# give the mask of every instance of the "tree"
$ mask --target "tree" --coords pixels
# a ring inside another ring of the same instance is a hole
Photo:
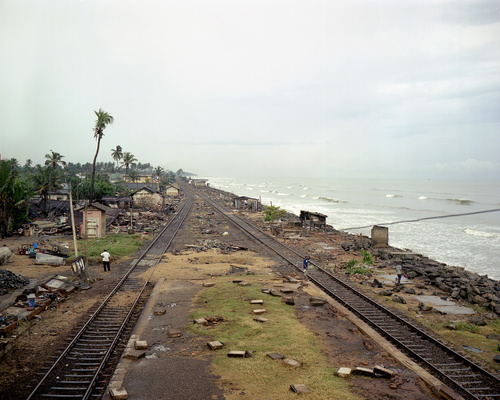
[[[52,171],[48,171],[48,176],[49,180],[48,185],[48,204],[46,203],[45,205],[50,213],[51,208],[50,204],[51,200],[52,189],[58,186],[58,183],[54,181],[59,178],[60,178],[60,174],[58,174],[58,170],[65,166],[66,162],[61,159],[65,157],[57,152],[50,150],[51,153],[45,155],[46,160],[44,165]]]
[[[131,183],[132,182],[136,182],[138,177],[138,172],[134,170],[132,170],[128,176],[128,177]]]
[[[286,214],[286,210],[282,209],[278,206],[266,206],[264,210],[265,218],[264,216],[264,221],[269,221],[274,222],[274,221],[279,219]]]
[[[130,167],[134,165],[137,161],[137,160],[134,155],[129,152],[125,152],[123,155],[122,161],[122,165],[124,165],[126,169],[126,174],[128,177],[129,169]]]
[[[154,170],[154,174],[158,180],[161,180],[161,178],[164,172],[164,170],[161,166],[157,166]]]
[[[16,163],[12,160],[7,161],[0,161],[0,236],[3,238],[12,228],[21,224],[27,219],[28,207],[28,202],[30,195],[28,185],[23,181],[18,178],[18,173],[14,169]]]
[[[103,130],[109,125],[113,123],[114,119],[111,115],[101,109],[98,111],[94,111],[97,117],[94,129],[94,136],[97,140],[97,147],[95,155],[93,160],[92,175],[91,184],[90,189],[89,202],[92,202],[94,197],[94,192],[95,170],[96,162],[99,151],[100,143],[101,140],[104,135]]]
[[[44,207],[46,212],[49,213],[51,208],[50,203],[51,203],[50,198],[53,190],[59,187],[62,174],[62,170],[55,169],[50,166],[43,166],[37,165],[35,168],[35,172],[31,175],[31,179],[33,186],[33,191],[38,192],[44,201]]]

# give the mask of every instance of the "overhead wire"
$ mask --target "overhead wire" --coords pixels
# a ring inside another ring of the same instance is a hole
[[[342,228],[341,230],[347,231],[351,230],[364,229],[369,228],[375,225],[378,226],[394,225],[396,224],[417,222],[426,220],[437,219],[456,217],[471,215],[480,214],[485,213],[496,212],[500,211],[500,209],[490,209],[492,210],[487,210],[465,213],[455,214],[451,214],[440,216],[425,217],[416,219],[407,220],[393,221],[394,222],[381,223],[370,225],[358,227]]]

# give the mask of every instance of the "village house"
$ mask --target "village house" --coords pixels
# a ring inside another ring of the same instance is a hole
[[[90,238],[101,238],[106,236],[106,213],[112,210],[106,206],[99,203],[93,203],[85,207],[80,207],[74,210],[77,211],[81,211],[83,215],[82,221],[80,225],[80,233],[81,237],[85,237],[85,233]],[[87,216],[84,215],[86,210]]]
[[[238,210],[248,210],[253,212],[257,212],[261,210],[261,205],[260,200],[256,198],[252,198],[244,196],[241,196],[233,198],[233,203],[234,207]]]
[[[140,189],[130,194],[132,198],[135,206],[140,208],[144,208],[159,207],[164,205],[165,198],[163,194],[156,190],[154,190],[147,186],[143,185]]]
[[[173,183],[175,184],[167,185],[165,188],[165,192],[166,196],[173,196],[171,197],[179,196],[180,192],[180,188],[177,184]]]
[[[301,225],[309,230],[314,229],[319,229],[326,230],[326,220],[327,216],[323,214],[314,212],[300,210],[300,217]]]

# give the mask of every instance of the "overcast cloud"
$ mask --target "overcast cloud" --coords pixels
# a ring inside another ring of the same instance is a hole
[[[111,149],[118,145],[134,154],[139,161],[174,170],[179,168],[202,175],[267,174],[271,176],[411,176],[427,178],[494,178],[500,176],[500,1],[416,1],[256,0],[240,1],[20,0],[0,0],[0,153],[3,159],[15,157],[22,165],[28,158],[39,164],[51,149],[64,155],[67,162],[92,162],[96,144],[92,130],[95,119],[93,111],[102,108],[115,118],[114,124],[106,128],[98,161],[111,161]]]

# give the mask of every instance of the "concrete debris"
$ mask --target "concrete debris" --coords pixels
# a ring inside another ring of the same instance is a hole
[[[169,329],[168,333],[168,337],[171,338],[181,337],[182,336],[182,332],[180,330],[176,329]]]
[[[198,318],[200,319],[196,319],[192,322],[194,323],[202,325],[207,326],[209,325],[208,321],[204,318]]]
[[[166,314],[166,310],[164,309],[160,310],[155,310],[153,314],[156,316],[161,316]]]
[[[250,304],[263,304],[263,300],[259,299],[253,299],[255,300],[250,300]]]
[[[256,317],[258,318],[254,318],[254,321],[262,323],[270,321],[269,320],[269,319],[262,317]]]
[[[294,384],[290,386],[290,390],[295,393],[300,394],[305,394],[310,393],[310,391],[305,384]]]
[[[18,289],[24,286],[29,284],[29,279],[24,277],[20,275],[15,274],[8,270],[0,269],[0,295],[7,294],[9,289]]]
[[[128,399],[128,395],[127,391],[123,388],[110,388],[109,390],[109,394],[112,400],[126,400]]]
[[[255,309],[251,311],[255,314],[262,314],[267,312],[267,310],[265,309]]]
[[[12,254],[12,253],[8,247],[6,246],[0,248],[0,265],[1,265],[7,262],[11,256]]]
[[[389,369],[385,368],[381,366],[375,366],[373,370],[375,375],[379,375],[386,378],[391,378],[397,374],[393,371]]]
[[[374,376],[374,370],[369,368],[360,367],[356,367],[354,371],[356,375],[370,376]]]
[[[139,350],[130,350],[128,351],[127,351],[124,357],[125,358],[133,360],[137,360],[142,358],[145,357],[146,353],[145,351]]]
[[[282,361],[284,364],[288,366],[293,368],[297,368],[302,367],[302,362],[292,358],[284,358]]]
[[[247,350],[245,351],[238,351],[234,350],[236,351],[229,351],[227,355],[229,357],[235,357],[248,358],[252,357],[251,353]]]
[[[66,259],[62,257],[52,255],[43,253],[36,253],[36,259],[35,264],[59,265],[65,265],[66,261]]]
[[[337,368],[336,375],[340,377],[345,378],[349,377],[352,371],[351,368],[343,367]]]
[[[148,345],[147,341],[143,340],[136,340],[134,344],[135,349],[138,350],[146,350],[148,349]]]
[[[222,342],[218,341],[211,341],[213,342],[208,342],[207,345],[211,350],[218,350],[222,348],[223,348],[224,344]]]
[[[268,353],[267,356],[271,358],[273,360],[284,359],[284,356],[278,353]]]
[[[282,298],[282,302],[283,302],[288,305],[295,305],[294,299],[293,296],[283,296]]]
[[[206,282],[202,284],[204,285],[202,286],[207,287],[211,287],[215,286],[215,282]]]

